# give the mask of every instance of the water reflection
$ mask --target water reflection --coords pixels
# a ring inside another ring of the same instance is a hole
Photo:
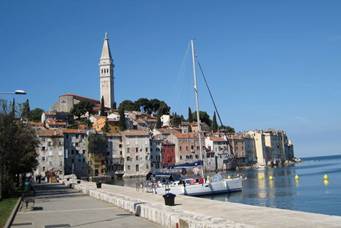
[[[341,181],[337,181],[341,179],[341,156],[334,156],[315,159],[307,159],[302,163],[293,166],[282,168],[248,169],[237,173],[247,178],[243,182],[243,191],[241,192],[204,197],[214,200],[233,202],[272,207],[289,209],[328,214],[333,215],[341,215]],[[130,178],[132,179],[114,180],[113,184],[135,187],[136,181],[143,181],[145,178]],[[328,174],[329,178],[327,181],[323,179],[324,174]],[[234,171],[227,175],[237,175]],[[296,174],[300,177],[295,179]],[[272,181],[268,178],[272,176]]]

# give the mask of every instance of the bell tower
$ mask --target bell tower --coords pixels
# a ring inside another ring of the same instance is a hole
[[[103,96],[104,102],[104,106],[108,108],[113,108],[115,104],[114,95],[114,66],[110,51],[108,33],[105,33],[105,36],[103,44],[102,51],[99,64],[100,76],[100,101]]]

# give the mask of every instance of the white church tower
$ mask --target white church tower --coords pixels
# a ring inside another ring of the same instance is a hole
[[[113,108],[115,104],[114,95],[114,66],[110,51],[108,33],[105,33],[105,36],[102,49],[102,52],[99,64],[100,76],[100,100],[101,100],[103,96],[104,101],[104,106],[108,108]]]

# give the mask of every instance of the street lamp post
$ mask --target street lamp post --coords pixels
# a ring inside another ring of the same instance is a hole
[[[24,90],[16,90],[13,92],[0,92],[0,94],[8,94],[21,95],[25,95],[28,93]]]

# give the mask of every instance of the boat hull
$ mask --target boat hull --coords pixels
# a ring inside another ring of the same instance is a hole
[[[240,178],[233,178],[231,179],[224,179],[220,181],[202,184],[197,184],[182,186],[184,185],[172,185],[165,187],[160,187],[156,189],[156,193],[159,194],[171,193],[177,195],[201,196],[206,195],[210,195],[228,193],[233,192],[242,191],[242,179]]]

